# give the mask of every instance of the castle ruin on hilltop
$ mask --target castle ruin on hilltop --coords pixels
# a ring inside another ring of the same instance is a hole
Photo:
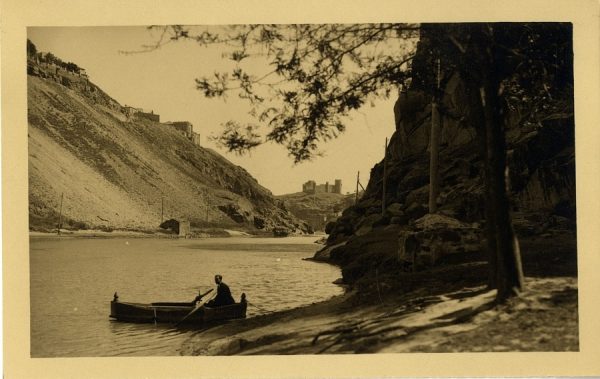
[[[329,193],[342,194],[342,183],[341,179],[336,179],[335,184],[331,185],[327,182],[324,184],[316,184],[315,180],[310,180],[306,182],[302,185],[302,192],[310,194],[321,193]]]

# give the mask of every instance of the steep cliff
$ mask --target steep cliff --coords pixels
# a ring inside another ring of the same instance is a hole
[[[63,71],[59,72],[30,61],[28,69],[29,215],[31,230],[52,230],[58,223],[62,197],[63,228],[85,228],[155,230],[164,218],[188,219],[193,227],[235,227],[256,230],[270,230],[279,226],[298,232],[307,230],[307,226],[287,212],[278,207],[270,191],[263,187],[241,167],[234,165],[212,150],[198,146],[170,126],[128,115],[123,107],[86,78]]]
[[[387,209],[382,215],[383,161],[373,167],[365,194],[356,205],[345,209],[330,233],[327,246],[314,257],[341,265],[346,282],[352,283],[374,273],[395,275],[403,270],[454,262],[485,261],[482,226],[484,222],[483,163],[475,125],[470,123],[470,109],[465,93],[465,84],[459,75],[450,68],[441,90],[441,124],[440,177],[441,192],[438,198],[438,214],[428,216],[429,167],[429,141],[431,126],[431,98],[416,79],[419,74],[432,76],[434,66],[428,62],[431,47],[422,37],[413,64],[413,82],[410,88],[399,96],[394,108],[396,130],[390,140],[388,151],[385,205]],[[532,111],[525,106],[510,110],[506,127],[513,219],[518,236],[526,244],[543,237],[550,250],[564,245],[554,258],[575,261],[575,153],[573,104],[572,97],[559,112],[542,106],[538,123],[527,122],[522,115]],[[530,260],[530,252],[524,250],[524,260]]]

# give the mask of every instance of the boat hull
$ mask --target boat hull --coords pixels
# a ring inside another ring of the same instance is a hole
[[[230,305],[219,307],[209,307],[203,306],[190,316],[186,318],[191,311],[195,309],[194,305],[190,303],[156,303],[146,304],[111,301],[111,310],[110,317],[118,321],[138,323],[178,323],[182,322],[186,324],[199,324],[199,325],[233,319],[246,318],[247,301],[244,301]]]

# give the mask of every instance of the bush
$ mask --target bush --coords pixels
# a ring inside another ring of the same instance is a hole
[[[105,225],[101,225],[97,228],[100,230],[105,232],[109,232],[109,233],[113,231],[114,229],[112,227]]]
[[[70,223],[69,221],[70,229],[77,230],[87,230],[89,229],[89,225],[82,221],[71,221]]]

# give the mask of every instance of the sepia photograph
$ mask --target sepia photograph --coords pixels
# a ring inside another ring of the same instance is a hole
[[[182,359],[219,370],[196,375],[220,377],[238,376],[223,370],[242,356],[260,362],[305,359],[323,364],[322,356],[345,359],[411,359],[515,357],[515,362],[543,362],[558,353],[575,356],[597,350],[597,330],[587,334],[583,329],[596,295],[582,284],[591,266],[585,262],[596,248],[581,238],[589,235],[591,202],[582,202],[582,177],[592,178],[590,162],[579,152],[594,139],[581,138],[583,128],[592,128],[597,119],[581,116],[580,91],[586,84],[576,72],[581,59],[578,23],[568,18],[504,20],[421,20],[381,17],[325,21],[304,20],[204,22],[90,23],[29,23],[22,28],[16,43],[22,66],[22,171],[9,167],[3,153],[4,185],[8,171],[22,174],[21,231],[22,292],[25,330],[20,360],[38,363],[91,359],[100,367],[110,358]],[[141,371],[119,372],[122,377],[144,377]],[[309,377],[298,363],[291,376]],[[407,375],[398,365],[387,376]],[[11,219],[4,209],[4,238]],[[348,376],[346,369],[331,374],[318,377]],[[490,369],[469,374],[501,375]],[[16,254],[4,241],[4,256]],[[11,144],[3,130],[3,152]],[[597,101],[598,83],[589,89]]]

